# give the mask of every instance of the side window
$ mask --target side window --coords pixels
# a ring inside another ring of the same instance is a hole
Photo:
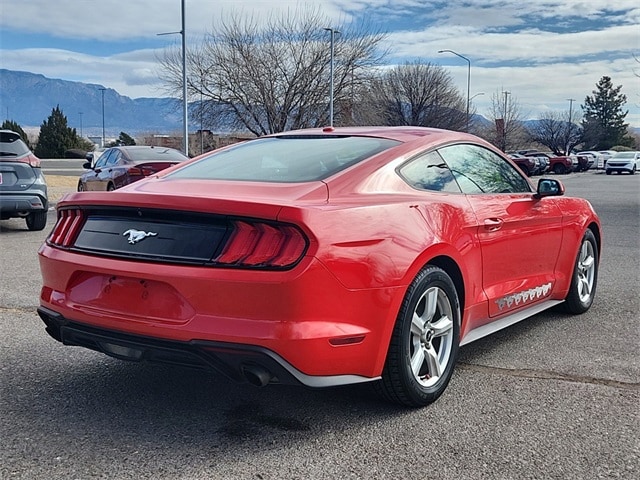
[[[107,150],[100,156],[97,162],[94,166],[94,168],[103,168],[106,166],[109,159],[113,154],[115,152],[112,150]]]
[[[415,188],[419,189],[443,192],[460,193],[461,189],[456,182],[454,177],[441,156],[437,152],[434,151],[421,155],[411,160],[400,168],[399,172],[406,182]]]
[[[112,166],[117,165],[121,157],[121,153],[117,150],[113,150],[107,161],[107,166]]]
[[[488,193],[523,193],[532,191],[529,184],[522,174],[507,161],[490,150],[480,146],[468,144],[461,144],[444,147],[438,150],[441,155],[445,160],[463,193],[469,194]]]

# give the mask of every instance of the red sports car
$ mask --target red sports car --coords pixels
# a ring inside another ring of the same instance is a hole
[[[57,204],[58,221],[39,253],[43,284],[38,312],[51,336],[64,344],[87,347],[124,360],[162,362],[215,369],[233,379],[259,385],[274,383],[321,387],[373,381],[383,397],[410,406],[426,405],[440,396],[451,378],[459,347],[561,303],[568,312],[579,314],[589,309],[595,297],[602,230],[597,215],[586,200],[564,196],[564,188],[557,179],[540,179],[536,189],[508,157],[483,140],[464,133],[417,127],[326,128],[288,132],[260,138],[209,153],[111,193],[72,193]]]

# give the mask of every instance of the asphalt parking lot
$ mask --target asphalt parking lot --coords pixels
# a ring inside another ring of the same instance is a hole
[[[5,479],[348,479],[561,479],[640,478],[640,175],[610,175],[592,171],[560,177],[569,195],[588,197],[601,217],[605,234],[597,297],[590,311],[579,317],[549,311],[462,348],[457,370],[445,394],[433,405],[412,411],[380,401],[366,385],[322,390],[272,386],[261,388],[234,384],[211,373],[123,362],[81,348],[63,347],[47,335],[36,313],[40,284],[37,251],[56,219],[52,210],[45,232],[27,232],[24,220],[0,221],[0,478]]]

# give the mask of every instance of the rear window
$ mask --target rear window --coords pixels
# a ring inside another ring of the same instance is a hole
[[[162,147],[154,147],[152,148],[128,149],[127,152],[128,156],[135,162],[150,161],[183,161],[187,159],[181,152],[173,149]]]
[[[13,157],[21,156],[29,153],[31,151],[16,133],[4,131],[0,133],[0,156]]]
[[[380,138],[344,136],[284,136],[264,138],[245,142],[223,151],[216,152],[167,176],[181,178],[277,182],[303,182],[320,180],[376,154],[399,144],[398,141]]]

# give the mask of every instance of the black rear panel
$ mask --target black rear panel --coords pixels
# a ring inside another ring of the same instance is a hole
[[[107,256],[123,257],[154,261],[201,264],[210,263],[220,252],[229,233],[230,225],[226,217],[195,214],[162,210],[134,209],[92,209],[85,212],[86,220],[74,243],[72,250]]]

